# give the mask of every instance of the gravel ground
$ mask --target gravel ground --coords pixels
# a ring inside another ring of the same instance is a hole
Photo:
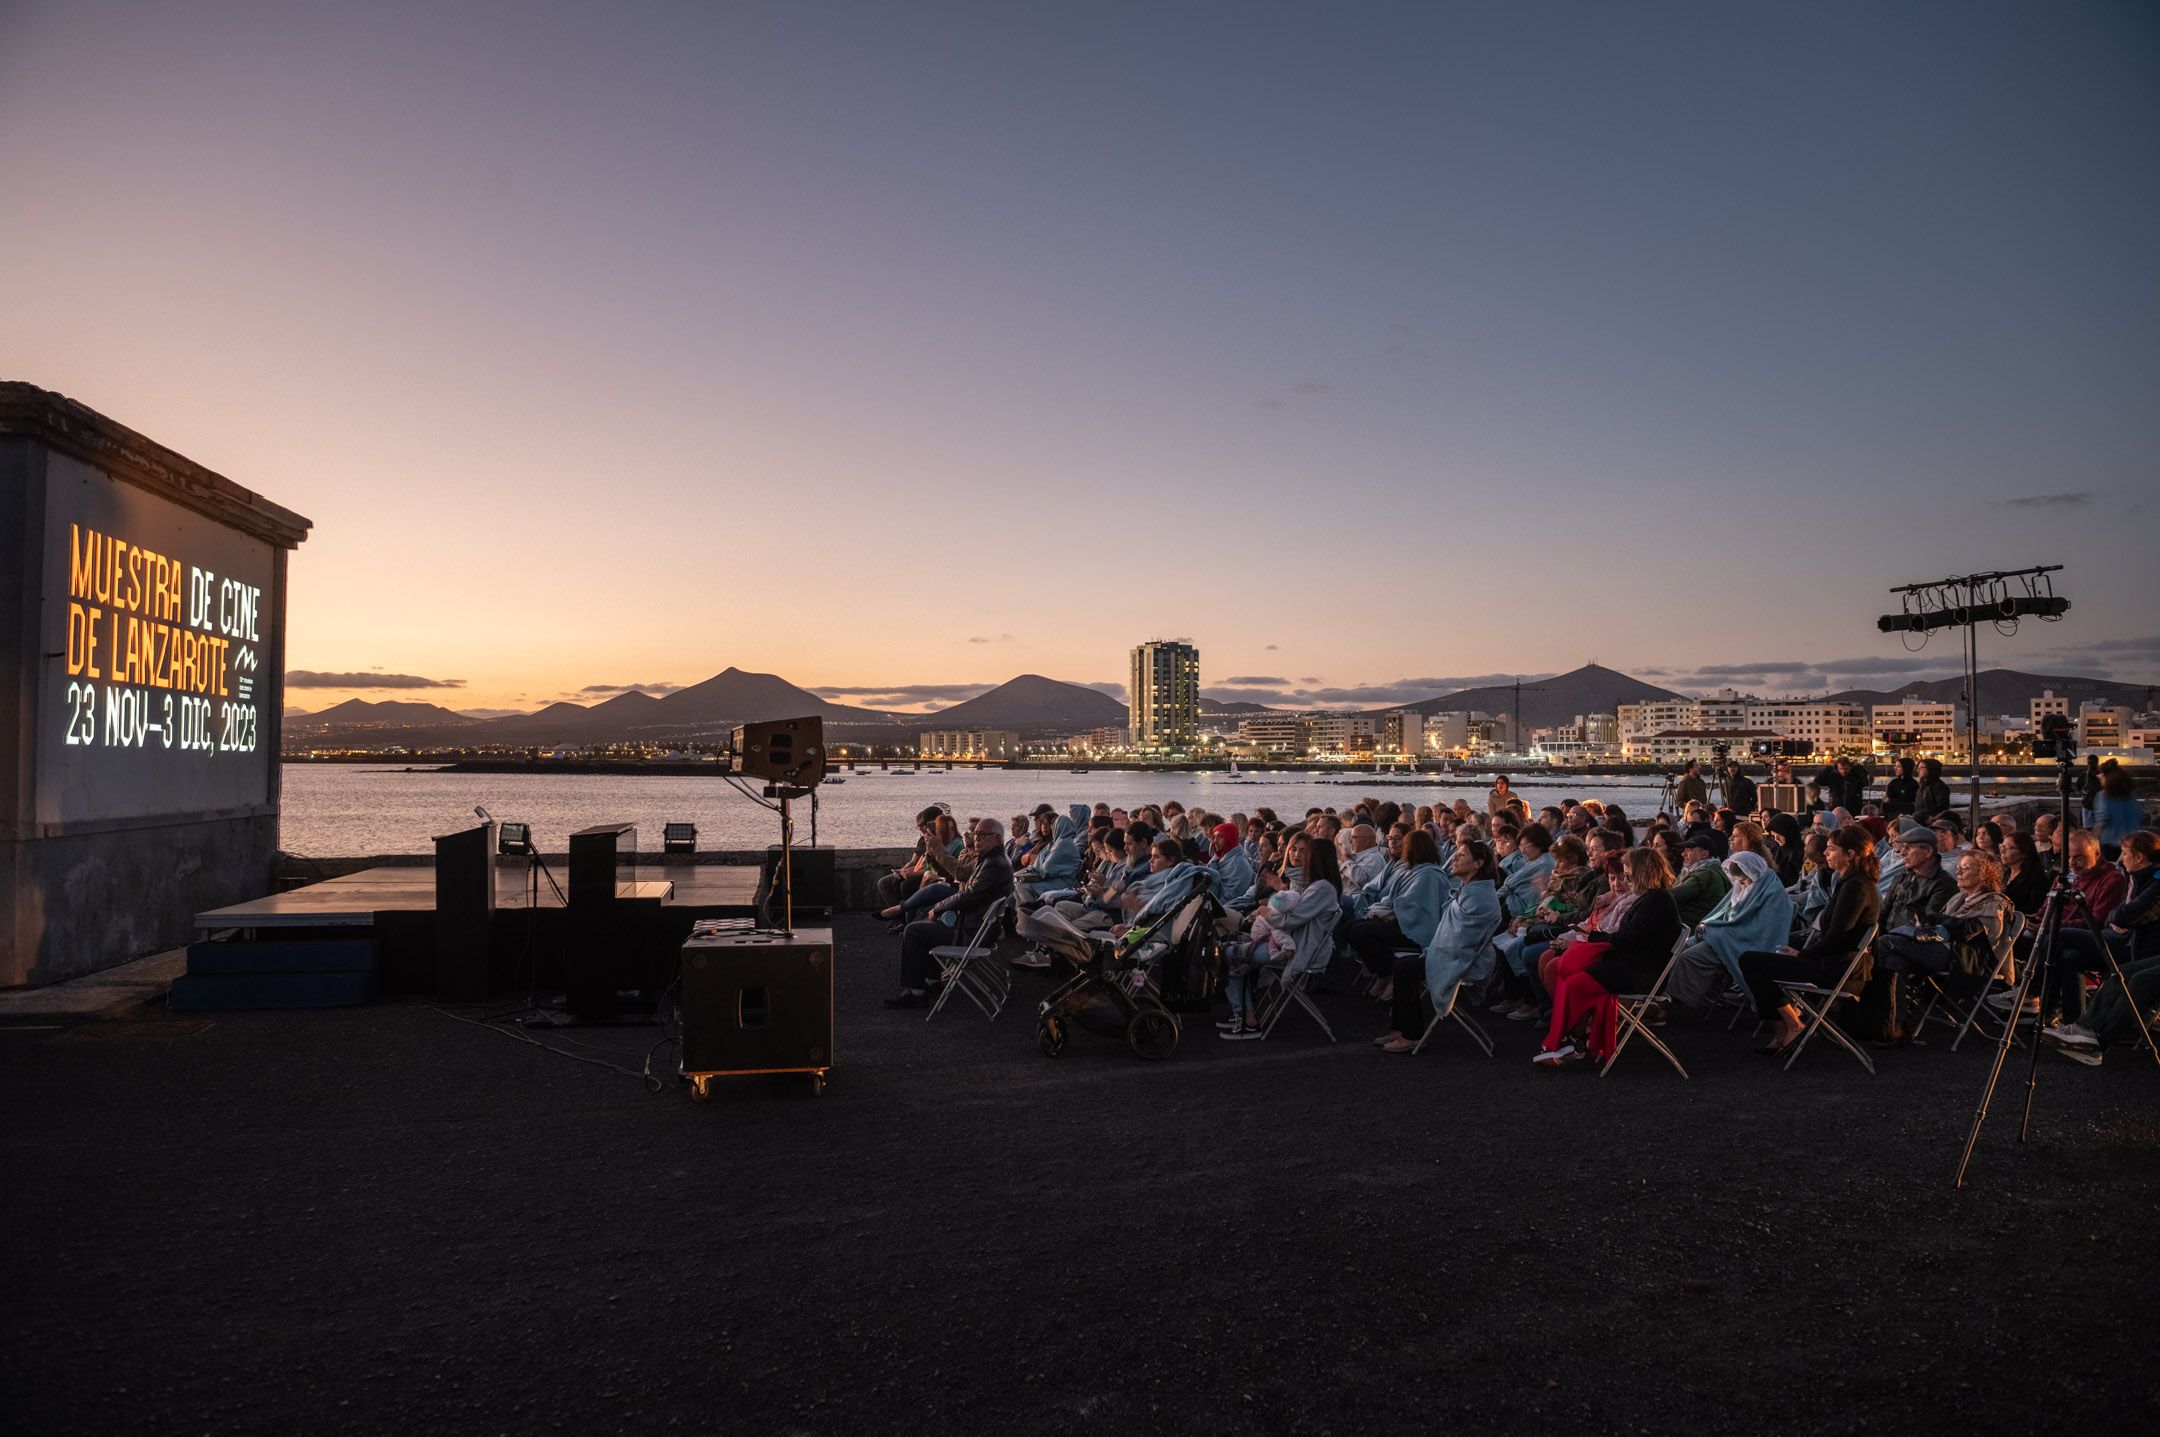
[[[0,1402],[10,1432],[1059,1431],[2007,1430],[2160,1428],[2160,1257],[2150,1239],[2160,1175],[2160,1068],[2122,1051],[2100,1071],[2044,1057],[2035,1142],[2020,1149],[2009,1087],[1963,1194],[1948,1184],[1987,1066],[1987,1049],[1905,1048],[1873,1079],[1829,1049],[1788,1075],[1719,1027],[1670,1029],[1695,1078],[1684,1083],[1643,1047],[1609,1077],[1531,1071],[1532,1036],[1504,1023],[1496,1061],[1453,1039],[1415,1060],[1375,1054],[1381,1010],[1347,994],[1323,999],[1345,1041],[1332,1047],[1294,1016],[1269,1044],[1224,1044],[1197,1023],[1166,1065],[1082,1033],[1057,1060],[1036,1053],[1028,994],[997,1023],[884,1012],[893,941],[867,920],[842,920],[840,1064],[823,1099],[794,1079],[739,1079],[702,1106],[408,1004],[310,1014],[181,1015],[0,1031],[0,1131],[6,1132]],[[583,1034],[636,1064],[651,1030]]]

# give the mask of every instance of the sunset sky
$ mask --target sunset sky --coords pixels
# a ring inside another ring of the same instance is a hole
[[[286,695],[310,709],[354,695],[502,709],[759,668],[856,703],[944,702],[1023,671],[1114,682],[1137,639],[1190,636],[1209,690],[1318,703],[1419,697],[1491,675],[1602,663],[1677,687],[1884,687],[1957,668],[1948,635],[1914,655],[1874,629],[1891,585],[1972,569],[2062,562],[2069,621],[1982,640],[1988,664],[2160,680],[2160,6],[2121,5],[410,4],[0,3],[0,256],[9,278],[0,374],[67,393],[315,521],[292,566],[288,664],[326,681]]]

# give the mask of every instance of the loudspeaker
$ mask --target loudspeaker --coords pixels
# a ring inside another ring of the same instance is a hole
[[[810,916],[829,918],[834,910],[837,880],[836,851],[828,847],[796,846],[790,854],[789,872],[793,887],[791,908],[795,918]],[[782,848],[773,844],[766,849],[753,902],[758,912],[775,924],[783,918],[777,908],[779,893]]]
[[[478,827],[435,838],[434,988],[441,999],[452,1002],[482,1002],[490,995],[489,944],[495,908],[494,861],[495,825],[490,821]]]
[[[632,906],[617,898],[619,846],[626,834],[634,851],[635,827],[625,823],[593,826],[572,834],[569,841],[568,914],[568,947],[563,964],[566,1006],[572,1015],[586,1021],[602,1021],[618,1010],[618,992],[640,986],[635,958],[639,928],[632,915]]]
[[[731,771],[799,787],[811,787],[821,782],[826,772],[826,758],[822,738],[822,718],[812,717],[741,725],[733,730]]]
[[[834,951],[829,930],[800,930],[791,938],[752,934],[697,935],[682,946],[679,969],[683,1073],[712,1075],[784,1072],[821,1072],[832,1065]]]

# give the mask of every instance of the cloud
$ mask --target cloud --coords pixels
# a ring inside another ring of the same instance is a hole
[[[2059,671],[2070,671],[2076,676],[2135,682],[2149,679],[2160,673],[2160,637],[2091,640],[2081,643],[2057,646],[2040,651],[2015,667],[2028,670],[2036,666]]]
[[[631,691],[640,691],[657,696],[679,690],[683,685],[668,683],[627,683],[623,684],[589,684],[576,691],[581,694],[618,694]]]
[[[897,707],[963,701],[987,692],[997,685],[982,683],[817,687],[809,690],[820,697],[835,702],[847,702],[875,707]]]
[[[994,637],[978,636],[972,636],[966,641],[970,644],[981,645],[1014,641],[1014,635],[1007,633],[1001,633]]]
[[[1232,676],[1219,685],[1202,689],[1203,696],[1219,702],[1250,702],[1288,708],[1384,708],[1423,700],[1462,690],[1512,682],[1514,675],[1411,676],[1388,683],[1324,687],[1317,678],[1304,677],[1294,682],[1272,676]]]
[[[1331,382],[1323,379],[1308,379],[1291,385],[1291,392],[1296,395],[1311,396],[1328,394],[1332,388]]]
[[[2018,509],[2053,510],[2083,508],[2092,504],[2096,496],[2092,491],[2071,491],[2058,493],[2024,496],[1997,501],[1998,506]]]
[[[439,679],[408,675],[377,672],[348,673],[296,670],[286,672],[285,681],[288,688],[371,689],[431,689],[464,687],[465,679]]]
[[[1285,407],[1282,400],[1272,397],[1265,397],[1256,402],[1259,408],[1270,410],[1280,410]]]
[[[1279,649],[1279,644],[1271,643],[1264,646],[1266,651],[1275,651]]]
[[[1222,680],[1223,684],[1233,686],[1261,686],[1284,687],[1289,685],[1290,680],[1277,676],[1229,676]]]
[[[1769,662],[1703,666],[1695,671],[1697,677],[1749,676],[1780,673],[1805,673],[1814,671],[1814,665],[1800,662],[1770,661]]]
[[[1247,688],[1225,686],[1204,688],[1201,692],[1203,698],[1222,703],[1244,702],[1283,707],[1296,707],[1300,702],[1295,695],[1279,689],[1261,687]]]
[[[1117,699],[1121,702],[1125,702],[1126,688],[1124,683],[1100,681],[1084,681],[1081,686],[1097,690]]]

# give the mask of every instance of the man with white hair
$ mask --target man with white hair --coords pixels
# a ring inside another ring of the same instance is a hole
[[[968,942],[988,905],[1012,894],[1013,872],[1004,850],[1004,826],[996,819],[983,819],[970,837],[977,862],[966,886],[930,906],[926,921],[911,923],[902,932],[900,993],[883,1001],[888,1008],[917,1008],[929,1005],[929,982],[938,967],[931,950],[949,943]]]
[[[1372,824],[1361,820],[1349,828],[1349,851],[1344,867],[1344,892],[1355,893],[1364,888],[1386,868],[1388,857]]]

